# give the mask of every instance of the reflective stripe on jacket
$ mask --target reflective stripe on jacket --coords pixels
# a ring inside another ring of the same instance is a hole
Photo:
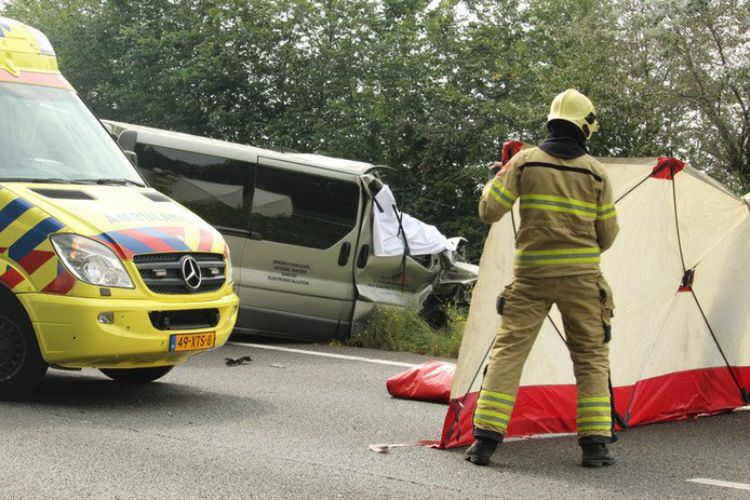
[[[537,148],[530,148],[519,152],[484,188],[479,205],[480,219],[486,223],[494,223],[510,210],[518,199],[521,218],[516,237],[515,275],[528,277],[558,277],[599,272],[600,254],[611,246],[618,232],[617,218],[610,182],[602,166],[590,154],[568,160],[554,157]]]

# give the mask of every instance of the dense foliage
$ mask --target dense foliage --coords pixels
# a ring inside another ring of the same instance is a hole
[[[467,311],[452,307],[447,308],[448,321],[442,328],[432,328],[415,309],[410,308],[386,307],[376,307],[373,313],[369,318],[362,332],[347,340],[346,344],[350,346],[372,348],[402,352],[407,352],[452,358],[457,358],[461,344]]]
[[[447,235],[462,234],[472,241],[470,256],[477,257],[486,230],[475,217],[477,191],[486,174],[485,163],[497,159],[502,142],[512,137],[536,142],[545,134],[543,125],[549,101],[557,92],[572,86],[588,94],[598,107],[603,127],[591,145],[594,154],[624,156],[675,155],[714,175],[740,194],[750,189],[750,4],[745,0],[289,0],[8,0],[2,9],[6,15],[34,25],[49,36],[58,53],[63,72],[99,116],[253,144],[318,152],[390,166],[385,176],[410,213],[438,226]]]

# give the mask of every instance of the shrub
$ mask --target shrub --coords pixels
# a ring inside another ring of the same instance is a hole
[[[361,334],[354,336],[346,342],[349,346],[363,347],[402,352],[409,352],[443,357],[456,358],[460,347],[464,325],[466,320],[466,311],[451,307],[447,310],[449,319],[445,327],[438,329],[434,329],[421,317],[416,309],[412,308],[388,307],[376,307],[373,313],[367,322]]]

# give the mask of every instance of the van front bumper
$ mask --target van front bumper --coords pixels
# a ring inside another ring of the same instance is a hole
[[[234,293],[209,300],[196,300],[194,296],[186,296],[185,302],[162,302],[150,300],[100,298],[94,299],[36,293],[18,295],[29,314],[38,340],[42,356],[47,363],[73,368],[137,368],[180,364],[193,356],[211,349],[176,352],[169,352],[171,335],[189,333],[215,333],[214,349],[225,344],[236,322],[239,299]],[[216,309],[219,314],[218,324],[212,327],[182,330],[159,330],[152,323],[148,313],[158,311],[184,311],[199,309]],[[113,312],[114,321],[110,324],[103,324],[98,319],[99,314]]]

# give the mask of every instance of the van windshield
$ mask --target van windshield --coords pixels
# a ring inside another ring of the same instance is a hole
[[[91,112],[85,106],[74,92],[60,89],[11,83],[0,83],[0,181],[25,181],[32,182],[126,184],[144,185],[142,178]]]

